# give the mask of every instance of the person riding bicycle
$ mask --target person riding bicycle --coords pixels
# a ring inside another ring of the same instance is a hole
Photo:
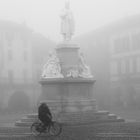
[[[42,102],[39,107],[38,110],[38,116],[39,120],[43,123],[45,129],[47,125],[48,127],[49,125],[50,124],[52,120],[52,116],[51,112],[49,108],[45,102]]]

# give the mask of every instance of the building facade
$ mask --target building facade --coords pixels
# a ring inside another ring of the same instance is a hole
[[[30,81],[31,82],[33,77],[32,76],[32,53],[31,36],[31,32],[28,28],[24,26],[19,27],[15,25],[8,25],[8,23],[0,23],[0,39],[1,59],[0,57],[1,63],[0,61],[1,69],[0,73],[1,81],[2,82],[6,82],[6,81],[14,83],[25,83]]]
[[[42,59],[45,57],[45,53],[49,52],[48,51],[47,48],[49,44],[46,43],[48,43],[46,38],[44,37],[41,41],[38,36],[35,39],[35,33],[29,28],[24,24],[20,24],[14,23],[10,21],[0,21],[0,90],[0,106],[2,109],[11,106],[9,103],[11,103],[10,99],[15,95],[13,94],[22,94],[21,96],[15,96],[15,101],[12,102],[15,102],[21,101],[23,100],[18,98],[23,98],[23,94],[28,98],[25,99],[28,99],[30,106],[31,107],[36,105],[40,93],[40,89],[38,81],[40,77],[39,78],[39,74],[41,74],[41,68],[43,61]],[[43,48],[42,49],[42,44],[44,45],[44,54],[40,54]],[[44,39],[47,42],[41,44],[41,43]],[[34,60],[38,60],[39,58],[40,62],[42,60],[42,63],[41,63],[37,61]],[[39,42],[38,44],[36,43]]]
[[[122,105],[122,107],[131,107],[133,106],[134,108],[139,107],[140,91],[140,75],[139,77],[140,71],[140,25],[139,27],[140,22],[140,18],[139,16],[135,16],[126,19],[119,25],[118,26],[116,31],[114,27],[114,33],[111,34],[110,39],[110,53],[111,57],[110,66],[110,74],[111,86],[116,96],[113,96],[118,100],[118,104],[120,102]]]
[[[102,107],[108,104],[111,106],[113,105],[116,107],[118,106],[126,108],[139,106],[140,92],[140,75],[139,77],[140,71],[140,15],[124,18],[99,28],[91,32],[77,38],[78,41],[87,55],[88,61],[92,67],[93,74],[95,74],[95,78],[97,79],[97,83],[95,84],[96,94],[95,98],[96,98],[98,102]]]

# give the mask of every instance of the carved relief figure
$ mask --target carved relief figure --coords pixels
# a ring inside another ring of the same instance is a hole
[[[66,77],[70,77],[74,78],[79,77],[79,74],[78,69],[70,68],[72,69],[69,69],[67,74]]]
[[[59,60],[54,54],[49,54],[49,58],[46,64],[44,65],[43,70],[42,77],[45,78],[63,78],[63,75],[61,73],[61,69],[60,65]]]
[[[85,60],[83,53],[80,53],[80,59],[79,72],[79,76],[85,78],[92,78],[93,76],[91,73],[91,71],[89,67],[89,66],[86,65]]]

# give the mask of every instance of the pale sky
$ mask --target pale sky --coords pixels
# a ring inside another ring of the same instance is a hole
[[[62,39],[61,35],[60,34],[60,13],[64,6],[64,4],[65,0],[0,0],[0,20],[6,19],[20,23],[25,22],[26,22],[27,26],[31,27],[35,32],[39,32],[53,40],[57,42],[61,41]],[[75,20],[76,26],[75,36],[77,36],[85,33],[112,21],[116,20],[123,17],[136,14],[140,14],[140,0],[68,0],[70,1],[71,9],[73,12]]]

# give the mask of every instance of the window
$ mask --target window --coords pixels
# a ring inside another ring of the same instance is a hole
[[[110,71],[111,75],[119,74],[118,73],[118,65],[116,61],[112,61],[114,62],[111,62],[110,67]]]
[[[118,38],[114,40],[114,53],[118,53],[130,51],[129,50],[130,47],[129,36],[125,36],[125,37]]]
[[[24,61],[27,61],[28,57],[27,53],[28,52],[24,51],[23,56]]]
[[[133,73],[133,61],[132,57],[129,61],[129,72],[132,73]]]
[[[8,50],[8,59],[10,62],[13,58],[12,50]]]
[[[14,71],[10,70],[8,72],[8,79],[10,83],[13,82],[13,76],[14,78],[13,72]]]
[[[6,32],[5,36],[7,41],[8,46],[11,46],[12,44],[13,38],[14,36],[12,32]]]
[[[125,74],[126,72],[126,64],[125,60],[122,60],[121,63],[121,74]]]
[[[27,71],[25,70],[23,70],[23,78],[24,82],[27,82]]]
[[[140,56],[137,57],[136,68],[137,66],[136,71],[139,72],[140,72]]]
[[[27,48],[28,44],[28,40],[29,36],[27,34],[21,33],[20,36],[21,41],[22,39],[22,44],[24,48]]]
[[[134,50],[140,49],[140,33],[139,33],[132,35],[132,45]]]

